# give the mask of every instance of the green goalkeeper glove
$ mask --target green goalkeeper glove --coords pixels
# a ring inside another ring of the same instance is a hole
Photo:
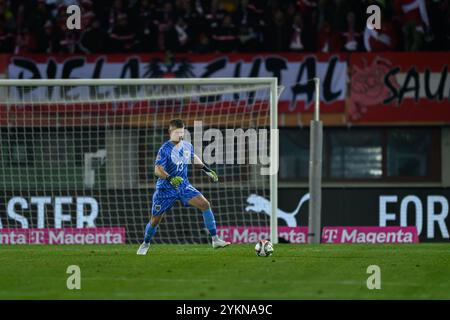
[[[218,182],[218,176],[215,171],[214,171],[205,165],[203,165],[202,171],[204,171],[214,182]]]
[[[175,188],[177,189],[184,180],[182,177],[178,176],[173,177],[169,176],[165,179],[169,180],[170,184]]]

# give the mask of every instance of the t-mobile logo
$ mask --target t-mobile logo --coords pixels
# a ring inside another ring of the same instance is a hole
[[[325,229],[323,232],[323,238],[325,241],[325,243],[334,243],[334,240],[337,239],[338,234],[338,230],[336,229]]]
[[[41,230],[34,230],[30,232],[30,243],[37,244],[45,244],[45,231]]]

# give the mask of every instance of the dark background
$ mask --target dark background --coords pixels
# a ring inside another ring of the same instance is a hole
[[[450,190],[445,188],[372,188],[368,189],[348,188],[324,188],[323,192],[322,215],[322,226],[379,226],[379,195],[395,195],[399,198],[397,203],[388,203],[387,212],[396,214],[396,220],[388,222],[387,226],[400,226],[400,209],[401,201],[407,196],[413,195],[418,197],[422,203],[423,215],[423,225],[420,237],[420,242],[450,242],[450,238],[444,238],[436,222],[434,226],[434,237],[427,238],[427,197],[431,195],[440,195],[450,200]],[[136,243],[142,240],[143,227],[148,221],[151,203],[151,197],[153,190],[137,189],[133,190],[97,190],[90,192],[81,191],[53,193],[54,196],[92,196],[99,202],[99,215],[96,221],[96,227],[124,226],[126,230],[126,238],[128,243]],[[177,239],[190,243],[207,243],[208,235],[203,229],[203,221],[200,213],[194,209],[186,209],[177,204],[174,209],[167,213],[158,235],[155,239],[155,243],[176,243]],[[238,224],[247,226],[252,225],[269,226],[268,216],[264,214],[245,211],[247,195],[235,190],[236,201],[231,205],[227,203],[219,203],[221,190],[210,192],[205,195],[215,200],[216,206],[215,215],[219,226],[227,222],[231,214]],[[294,211],[303,195],[307,193],[307,189],[299,188],[292,189],[282,188],[279,192],[279,209],[288,212]],[[29,201],[30,196],[51,196],[52,193],[36,192],[28,195],[23,192],[8,192],[2,195],[1,199],[0,218],[4,227],[21,227],[19,222],[7,218],[6,210],[8,201],[11,197],[21,195]],[[308,226],[308,202],[305,202],[297,216],[298,226]],[[407,218],[408,226],[416,226],[416,208],[411,202],[407,209]],[[28,219],[31,227],[36,227],[36,206],[30,206],[31,209],[24,210],[23,215]],[[76,227],[75,220],[76,210],[74,206],[63,206],[64,213],[71,213],[73,217],[72,223],[64,222],[64,227]],[[53,206],[49,204],[46,208],[46,227],[53,227]],[[262,215],[259,224],[255,224],[255,215]],[[450,229],[450,217],[445,218],[447,229]],[[436,205],[435,212],[441,212],[441,205]],[[279,218],[279,226],[287,225]],[[17,214],[22,212],[16,209]]]

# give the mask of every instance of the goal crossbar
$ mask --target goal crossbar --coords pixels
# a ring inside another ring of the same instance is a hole
[[[87,86],[92,85],[99,86],[122,85],[228,85],[226,84],[235,85],[254,85],[258,84],[269,85],[277,84],[277,78],[269,77],[252,78],[248,77],[244,77],[242,78],[172,78],[156,79],[152,78],[140,79],[63,79],[4,79],[0,80],[0,87],[3,86]]]

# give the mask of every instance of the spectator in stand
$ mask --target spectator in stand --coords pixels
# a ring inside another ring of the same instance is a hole
[[[8,31],[3,22],[0,22],[0,53],[8,53],[13,51],[14,47],[14,37],[12,33]]]
[[[257,3],[251,2],[248,0],[242,0],[239,6],[234,15],[234,19],[235,23],[239,26],[239,46],[238,48],[240,52],[254,52],[261,51],[262,37],[262,31],[265,25],[264,21],[263,16],[264,11],[257,7]]]
[[[60,4],[57,8],[55,20],[56,24],[55,23],[56,28],[57,28],[62,31],[66,28],[66,24],[68,16],[67,13],[67,6],[63,4]]]
[[[173,6],[172,2],[168,2],[163,5],[163,9],[159,12],[158,17],[155,21],[158,29],[158,37],[157,42],[159,51],[173,51],[177,49],[178,40],[177,37],[177,33],[174,26],[176,17],[176,13]]]
[[[15,11],[13,9],[13,16],[15,12],[15,18],[16,16],[15,23],[15,29],[16,33],[18,33],[22,30],[25,25],[26,18],[25,15],[26,10],[24,5],[23,4],[19,5],[16,3],[17,6]]]
[[[107,35],[105,31],[101,28],[101,24],[99,20],[94,17],[90,24],[81,34],[79,42],[79,46],[81,51],[87,54],[94,54],[103,52],[105,47],[107,44]]]
[[[424,39],[431,42],[432,38],[428,13],[425,0],[397,0],[395,3],[395,8],[398,16],[401,22],[403,35],[403,43],[405,51],[419,51],[423,46]]]
[[[16,24],[13,12],[11,10],[6,4],[5,0],[0,0],[0,20],[3,24],[3,25],[9,32],[13,32],[16,27]]]
[[[179,5],[177,6],[178,10],[177,15],[182,18],[187,25],[191,36],[193,38],[202,31],[204,31],[204,21],[203,14],[198,11],[203,9],[200,2],[199,6],[195,7],[194,2],[189,0],[179,0]],[[191,39],[190,45],[194,39]]]
[[[326,52],[370,50],[448,50],[450,45],[450,31],[449,0],[0,0],[0,51],[7,52],[19,51],[56,52],[78,52],[80,48],[84,52],[150,52],[154,51],[195,52],[203,53],[215,51],[229,52],[286,51],[309,52]],[[371,4],[377,4],[383,8],[383,30],[365,30],[366,7]],[[82,14],[82,31],[66,32],[67,6],[73,4],[80,5]],[[108,37],[105,45],[103,39],[105,32]],[[97,45],[95,40],[96,36],[100,37]],[[82,34],[81,44],[77,41]]]
[[[117,16],[117,20],[110,34],[110,41],[113,52],[119,53],[126,52],[131,52],[135,51],[137,44],[135,33],[129,25],[128,20],[127,14],[122,13]]]
[[[52,21],[48,20],[44,26],[44,32],[37,37],[38,41],[37,52],[42,53],[49,53],[47,54],[56,53],[60,53],[60,48],[59,37],[58,32],[54,26]]]
[[[189,49],[190,42],[191,40],[189,27],[185,21],[182,17],[179,17],[174,27],[175,30],[177,35],[177,42],[175,51],[180,52],[187,52]]]
[[[161,11],[160,9],[156,23],[160,26],[160,30],[165,28],[165,24],[174,24],[176,20],[177,16],[175,9],[171,1],[168,2],[164,3],[164,4]]]
[[[15,45],[14,54],[18,54],[35,53],[37,49],[37,41],[35,36],[34,33],[29,30],[28,27],[23,27],[16,37]]]
[[[259,0],[241,0],[241,4],[240,8],[241,12],[241,20],[238,24],[243,24],[254,27],[256,31],[260,31],[266,25],[264,17],[264,3]],[[246,8],[244,12],[244,7]],[[245,11],[245,16],[244,14]]]
[[[328,21],[324,21],[323,25],[319,33],[319,42],[318,44],[319,48],[319,52],[326,53],[334,53],[339,52],[342,46],[342,43],[338,34],[332,30],[329,22]]]
[[[265,36],[265,48],[269,51],[282,52],[288,50],[290,42],[289,33],[289,28],[286,22],[284,13],[279,9],[273,13],[273,18],[271,22],[267,25]]]
[[[346,28],[346,14],[349,9],[345,2],[350,0],[324,0],[320,7],[321,13],[321,20],[329,22],[330,27],[333,31],[338,33],[345,32]]]
[[[358,32],[356,29],[356,21],[354,12],[350,11],[351,12],[348,12],[346,17],[347,19],[347,30],[344,32],[342,32],[343,43],[343,47],[342,49],[349,52],[356,51],[360,51],[361,49],[361,40],[362,32]]]
[[[300,50],[311,51],[315,51],[317,47],[318,32],[317,31],[319,11],[319,0],[297,0],[297,10],[300,11],[301,26],[293,27],[295,29],[300,28],[308,31],[301,34],[301,42],[298,42],[298,46],[304,47],[299,49],[294,49],[295,51]],[[298,19],[295,14],[293,19]]]
[[[238,48],[240,52],[256,52],[261,51],[261,36],[252,26],[242,25],[239,30],[239,37],[238,35],[239,41]]]
[[[30,25],[36,36],[38,36],[40,32],[44,31],[44,26],[47,21],[52,19],[52,17],[48,9],[46,4],[46,0],[37,0],[37,2],[35,10],[33,10],[33,13],[29,15],[28,20],[30,20]]]
[[[450,50],[450,0],[435,0],[430,2],[429,3],[428,11],[429,15],[430,25],[434,38],[432,42],[428,47],[427,45],[427,50]]]
[[[108,24],[108,33],[110,34],[112,33],[114,28],[118,25],[119,15],[123,15],[126,14],[123,2],[123,0],[114,0],[112,5],[109,11]]]
[[[200,32],[197,37],[197,40],[195,45],[194,46],[194,52],[201,54],[205,54],[213,52],[212,51],[212,46],[211,41],[209,37],[206,32]]]
[[[290,50],[299,52],[304,51],[303,39],[303,22],[300,14],[298,14],[294,16],[294,18],[293,23],[291,29],[291,35],[289,47]]]
[[[157,51],[158,30],[156,22],[156,8],[154,4],[148,0],[141,0],[138,4],[135,13],[134,23],[134,27],[137,31],[136,35],[140,46],[140,51],[144,52],[148,52]]]
[[[251,25],[255,25],[256,24],[254,12],[253,11],[249,9],[249,0],[242,0],[241,2],[240,0],[240,5],[236,11],[234,15],[235,24],[245,26]]]
[[[61,53],[70,54],[72,54],[80,52],[78,45],[78,32],[75,30],[70,30],[66,28],[65,28],[63,32],[63,35],[59,42]]]
[[[215,29],[219,27],[224,18],[227,13],[224,9],[219,0],[212,0],[209,8],[206,9],[205,21],[209,32],[213,32]]]
[[[83,30],[87,28],[95,17],[95,13],[93,11],[93,4],[91,0],[81,0],[81,14],[82,12],[81,19],[81,30]]]
[[[5,0],[0,0],[0,53],[6,53],[14,51],[14,41],[15,21],[14,17],[10,9],[6,5]]]
[[[236,50],[238,42],[237,43],[238,37],[237,31],[232,21],[232,17],[229,15],[225,15],[221,24],[219,27],[215,28],[212,37],[215,43],[214,47],[215,47],[217,51],[222,52],[232,52]]]

